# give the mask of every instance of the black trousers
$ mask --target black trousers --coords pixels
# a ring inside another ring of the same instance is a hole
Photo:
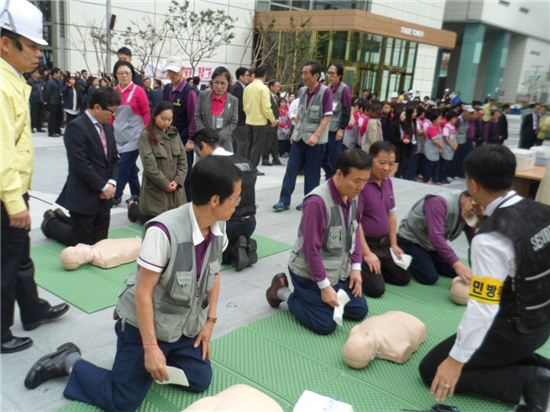
[[[279,162],[279,148],[277,134],[278,127],[273,127],[270,125],[266,125],[266,142],[262,158],[262,161],[268,162],[270,153],[274,162]]]
[[[249,217],[237,220],[230,220],[226,222],[226,232],[228,240],[228,245],[226,249],[223,254],[223,262],[227,263],[231,262],[231,253],[234,249],[234,245],[238,240],[239,236],[244,236],[247,240],[251,237],[255,230],[256,226],[256,220],[255,216],[249,216]]]
[[[248,159],[249,153],[248,147],[249,143],[249,135],[250,131],[248,126],[237,126],[234,130],[232,134],[232,141],[234,153],[240,156]]]
[[[43,121],[43,117],[44,107],[42,102],[31,102],[30,105],[31,127],[33,129],[41,129]]]
[[[409,272],[401,268],[393,261],[390,250],[390,243],[388,235],[380,238],[366,238],[367,243],[371,252],[375,254],[380,261],[382,275],[373,273],[367,264],[363,262],[361,271],[363,284],[363,290],[364,294],[370,297],[379,297],[383,295],[385,291],[385,282],[400,286],[404,286],[410,282],[411,276]]]
[[[79,243],[92,245],[108,237],[108,233],[110,222],[110,209],[106,209],[98,212],[94,215],[85,215],[71,212],[71,221],[67,223],[57,218],[50,220],[48,224],[48,229],[51,234],[51,238],[67,246],[74,246]]]
[[[49,304],[39,298],[36,284],[34,280],[34,265],[30,256],[30,239],[28,230],[15,228],[9,225],[9,218],[3,202],[1,204],[1,236],[0,240],[1,248],[1,265],[0,269],[1,289],[1,337],[2,341],[8,340],[12,337],[10,329],[14,321],[15,302],[17,301],[20,311],[21,319],[24,324],[32,323],[40,319],[42,312],[48,308]],[[27,194],[24,201],[28,201]]]
[[[550,334],[550,324],[530,334],[522,334],[516,331],[512,323],[497,317],[494,322],[481,345],[464,367],[456,387],[456,393],[468,393],[491,397],[510,404],[518,404],[524,388],[532,384],[537,367],[550,368],[550,360],[534,353],[539,348],[544,345]],[[421,362],[419,368],[420,375],[427,385],[431,385],[439,365],[448,355],[456,340],[455,334],[434,347]]]
[[[248,155],[247,157],[254,168],[258,166],[262,157],[266,143],[267,135],[266,137],[267,130],[267,126],[256,126],[248,125],[249,129],[249,134]]]
[[[61,104],[48,104],[49,117],[48,118],[48,135],[58,134],[62,133],[61,132],[61,128],[63,120],[63,109]]]

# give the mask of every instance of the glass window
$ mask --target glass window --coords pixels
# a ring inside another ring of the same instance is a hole
[[[386,41],[385,53],[384,64],[387,65],[391,65],[392,55],[392,54],[394,39],[390,38],[387,38]]]
[[[290,8],[290,0],[278,0],[276,1],[272,1],[271,4],[270,10],[275,11],[281,11],[289,10]]]
[[[357,54],[359,47],[361,43],[361,33],[355,32],[351,32],[350,34],[349,55],[347,60],[352,62],[356,62],[357,60]]]
[[[336,32],[333,36],[333,43],[331,57],[333,59],[344,60],[346,55],[346,51],[347,43],[348,32]]]
[[[257,4],[257,10],[260,11],[269,11],[269,1],[267,0],[259,0]]]
[[[310,8],[310,1],[308,0],[292,0],[292,8],[294,9],[298,9],[309,10]]]
[[[405,42],[401,40],[397,39],[395,39],[394,43],[392,65],[394,66],[401,67],[403,63],[403,57],[404,53],[403,48]]]
[[[388,95],[388,89],[389,71],[387,70],[383,70],[381,86],[379,99],[382,100],[386,99]]]
[[[409,42],[408,54],[407,59],[407,65],[406,69],[408,73],[412,73],[414,70],[416,58],[417,45],[418,44],[413,42]]]
[[[319,60],[327,59],[329,55],[329,49],[331,33],[329,32],[318,32],[317,45],[316,50],[317,52],[317,56],[319,56]]]
[[[380,63],[380,57],[382,45],[382,37],[368,34],[365,36],[363,50],[364,48],[364,61],[369,63],[378,64]]]

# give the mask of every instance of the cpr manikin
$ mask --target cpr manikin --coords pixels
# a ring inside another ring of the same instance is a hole
[[[271,398],[262,392],[252,387],[242,384],[238,384],[228,388],[214,396],[204,398],[194,403],[182,412],[255,412],[259,411],[266,412],[283,412],[283,409]]]
[[[351,367],[357,369],[364,368],[375,357],[392,361],[400,364],[405,363],[425,339],[427,331],[426,326],[417,318],[407,313],[399,311],[391,311],[384,314],[368,318],[352,329],[343,350],[345,362]]]
[[[465,282],[461,277],[457,276],[452,280],[451,293],[451,298],[456,304],[461,305],[466,305],[468,301],[470,285]]]
[[[68,247],[63,250],[60,257],[62,265],[65,270],[74,270],[83,265],[89,263],[100,268],[107,269],[135,261],[138,255],[141,245],[141,239],[137,238],[125,238],[121,239],[105,239],[98,242],[92,246],[84,244],[78,244],[73,247]]]

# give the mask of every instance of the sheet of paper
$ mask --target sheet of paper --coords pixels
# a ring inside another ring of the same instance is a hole
[[[350,298],[348,295],[343,289],[339,290],[337,294],[339,305],[340,306],[335,307],[334,309],[333,320],[338,324],[336,325],[342,326],[342,323],[344,307],[350,300]]]
[[[412,256],[403,253],[401,256],[401,259],[397,258],[392,249],[390,248],[391,255],[394,262],[400,267],[405,270],[407,270],[410,265],[412,260]]]
[[[351,405],[307,390],[305,390],[299,399],[292,412],[353,412],[353,409]]]
[[[169,366],[166,367],[169,376],[169,380],[161,382],[159,381],[155,381],[159,384],[171,384],[183,386],[188,387],[189,383],[185,374],[182,369],[177,368]]]

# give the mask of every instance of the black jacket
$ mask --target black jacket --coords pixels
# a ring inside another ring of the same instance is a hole
[[[67,125],[64,136],[64,143],[66,148],[69,168],[67,180],[56,202],[70,211],[87,215],[93,215],[103,209],[109,209],[112,205],[112,200],[101,200],[99,196],[103,188],[109,179],[117,180],[118,173],[118,155],[112,126],[104,123],[108,152],[105,156],[100,138],[96,128],[85,112]]]
[[[44,93],[44,101],[51,105],[58,104],[62,104],[62,97],[63,89],[62,82],[61,82],[53,78],[47,81]]]
[[[32,88],[30,96],[30,103],[42,103],[44,100],[44,96],[43,83],[41,80],[37,80],[31,77],[28,81],[28,83]]]
[[[246,115],[244,111],[243,104],[243,97],[244,89],[242,85],[238,82],[234,84],[230,91],[231,94],[237,98],[239,102],[238,107],[238,121],[237,125],[240,126],[246,126]]]

